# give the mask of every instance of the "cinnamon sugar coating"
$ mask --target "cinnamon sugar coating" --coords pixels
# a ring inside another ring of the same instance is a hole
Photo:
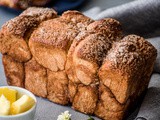
[[[70,47],[75,38],[79,33],[82,30],[77,27],[77,24],[82,23],[80,24],[85,24],[87,23],[82,20],[85,19],[90,19],[76,11],[77,21],[75,22],[69,21],[66,16],[65,18],[63,15],[61,17],[49,20],[46,21],[41,23],[37,29],[33,32],[29,41],[29,45],[32,53],[38,63],[53,71],[64,70],[65,65],[66,61],[67,54]],[[69,12],[66,15],[71,17],[72,14],[76,12]],[[58,61],[59,65],[60,66],[57,66],[55,65]],[[81,28],[83,27],[87,27],[84,25],[82,25]],[[48,51],[49,55],[46,54],[46,51]],[[50,55],[54,57],[46,57]],[[55,55],[58,53],[60,55]],[[61,56],[61,60],[57,60],[60,59]],[[54,66],[53,63],[54,63],[55,63]]]
[[[118,40],[122,38],[122,35],[121,24],[117,21],[113,19],[109,18],[107,19],[99,20],[92,23],[87,26],[87,28],[86,32],[81,32],[77,38],[78,40],[76,41],[80,42],[80,40],[84,40],[85,42],[85,43],[78,51],[78,57],[85,59],[92,62],[96,62],[99,65],[101,65],[102,62],[104,57],[105,57],[108,51],[111,47],[112,42]]]
[[[95,21],[93,21],[93,20],[88,17],[87,17],[81,13],[77,11],[69,11],[71,10],[64,12],[61,17],[63,19],[64,19],[70,23],[76,24],[75,25],[79,28],[77,29],[84,30],[82,29],[86,28],[86,26]]]
[[[30,41],[37,42],[38,42],[42,44],[53,46],[53,47],[63,49],[67,49],[65,50],[69,49],[69,47],[68,43],[72,43],[73,40],[77,33],[75,32],[78,32],[73,29],[72,30],[72,26],[68,25],[66,22],[59,18],[55,18],[57,19],[53,19],[46,21],[39,25],[38,29],[35,30],[32,35],[30,39]]]
[[[1,32],[6,35],[16,35],[18,37],[24,37],[25,32],[29,29],[29,28],[34,27],[38,24],[38,22],[36,18],[37,17],[29,16],[19,16],[17,17],[16,17],[12,19],[6,23],[2,26]]]
[[[19,16],[12,19],[3,25],[1,30],[0,33],[0,50],[3,54],[7,54],[14,58],[16,60],[20,62],[24,62],[29,60],[30,58],[31,60],[31,55],[30,51],[28,47],[28,40],[33,31],[38,25],[41,22],[45,20],[57,17],[56,13],[53,9],[41,8],[37,8],[33,7],[35,8],[30,8],[25,11]]]
[[[107,51],[111,48],[111,45],[112,41],[108,39],[106,39],[106,37],[101,34],[94,34],[90,35],[84,39],[85,43],[78,51],[77,54],[78,58],[79,56],[82,60],[83,59],[87,60],[91,62],[95,62],[99,65],[101,65],[101,64],[103,60],[106,55]]]
[[[58,17],[57,13],[54,9],[48,8],[33,7],[31,7],[27,9],[20,14],[20,16],[27,15],[32,16],[37,18],[35,19],[39,19],[39,21],[42,21],[53,18]]]
[[[106,18],[106,19],[99,20],[94,22],[88,26],[87,25],[87,30],[92,33],[92,32],[96,33],[100,33],[102,34],[109,39],[115,41],[115,40],[119,40],[123,37],[122,34],[122,28],[120,22],[114,19],[110,18]]]
[[[147,41],[143,38],[139,36],[134,35],[130,35],[123,38],[123,39],[118,42],[113,44],[113,46],[111,50],[107,56],[106,60],[108,60],[112,62],[114,68],[118,68],[123,70],[129,72],[128,74],[132,74],[137,71],[143,66],[144,66],[147,60],[151,58],[155,58],[155,57],[157,54],[156,49]],[[129,64],[129,67],[125,67],[128,66]]]
[[[0,32],[0,50],[2,53],[3,54],[7,54],[14,58],[16,60],[20,62],[29,60],[31,58],[31,54],[28,47],[26,40],[24,40],[24,38],[26,35],[26,31],[32,27],[34,27],[36,26],[38,22],[34,17],[28,16],[20,16],[12,19],[4,25],[3,26]]]
[[[130,35],[125,37],[121,40],[113,43],[113,45],[111,49],[105,59],[99,71],[99,75],[100,81],[105,87],[103,87],[109,89],[112,94],[117,102],[122,105],[127,105],[127,109],[122,110],[122,116],[126,111],[128,108],[128,110],[132,109],[131,106],[137,101],[147,88],[153,68],[154,62],[156,58],[157,54],[157,50],[148,42],[143,38],[139,36],[134,35]],[[101,112],[97,114],[97,112],[101,110],[102,109],[98,107],[96,114],[101,116]],[[102,105],[107,104],[107,100],[106,99]],[[113,108],[112,107],[111,105],[108,109],[109,109]],[[103,116],[104,118],[107,117],[107,113],[106,116]],[[111,99],[108,96],[107,99]],[[100,102],[100,100],[98,104],[102,103]]]

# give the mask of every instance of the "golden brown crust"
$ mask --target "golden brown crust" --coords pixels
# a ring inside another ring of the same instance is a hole
[[[106,110],[100,101],[98,104],[97,102],[96,112],[95,110],[95,115],[104,120],[109,120],[107,119],[112,120],[122,120],[123,118],[123,114],[122,116],[123,112],[123,111],[114,112]]]
[[[31,54],[28,47],[27,43],[22,39],[16,38],[18,37],[4,35],[4,37],[0,40],[2,40],[0,44],[0,48],[1,46],[0,50],[2,53],[3,54],[7,54],[9,55],[14,59],[19,62],[23,62],[27,61],[31,58]]]
[[[0,50],[3,54],[7,54],[14,58],[16,60],[20,62],[26,61],[30,59],[31,58],[31,54],[30,52],[27,44],[23,37],[25,36],[25,32],[32,27],[35,27],[37,25],[37,21],[34,17],[28,16],[21,16],[14,18],[9,21],[4,25],[3,26],[0,32],[1,39],[0,40]]]
[[[5,24],[3,26],[0,32],[0,50],[3,54],[7,54],[14,58],[16,60],[20,62],[25,62],[31,59],[31,55],[30,51],[28,47],[28,40],[34,29],[39,23],[45,20],[53,18],[57,16],[55,11],[53,9],[41,8],[37,8],[33,7],[35,8],[30,8],[25,11],[19,16],[17,17],[12,19]]]
[[[73,104],[72,107],[76,110],[80,111],[84,113],[93,114],[94,111],[97,104],[92,99],[93,96],[96,101],[96,96],[98,100],[98,95],[92,94],[93,92],[98,93],[98,89],[91,90],[92,86],[97,86],[99,83],[98,75],[97,74],[98,70],[101,65],[103,60],[108,52],[112,45],[112,42],[115,41],[121,37],[121,29],[118,28],[121,24],[117,23],[117,34],[113,33],[115,32],[114,30],[109,23],[107,24],[108,21],[104,20],[99,20],[101,21],[96,21],[89,24],[86,29],[80,32],[73,42],[70,48],[68,53],[66,67],[66,71],[68,75],[69,81],[69,96],[72,103],[73,100]],[[85,86],[83,87],[78,87],[82,85],[81,84]],[[107,35],[111,33],[110,37]],[[89,101],[86,100],[89,99]]]
[[[75,96],[77,92],[77,87],[79,86],[71,81],[69,81],[68,88],[68,96],[69,98],[71,103],[72,103]]]
[[[79,12],[77,11],[69,11],[64,13],[63,14],[60,18],[58,18],[54,19],[43,22],[39,27],[33,34],[31,41],[38,42],[48,45],[51,45],[57,48],[64,49],[69,49],[70,45],[68,45],[68,43],[71,44],[73,40],[79,32],[80,31],[76,25],[80,23],[84,25],[81,27],[87,27],[85,26],[92,22],[89,21],[93,21],[91,19],[85,16]],[[77,18],[74,20],[72,19]],[[44,39],[45,37],[45,41]],[[77,16],[74,16],[75,15]]]
[[[106,56],[107,52],[111,47],[111,45],[112,41],[108,39],[106,39],[106,37],[101,34],[94,34],[90,35],[84,39],[80,44],[79,42],[79,46],[81,46],[77,52],[77,57],[79,57],[80,58],[88,61],[98,63],[96,64],[101,65],[102,62],[104,57]]]
[[[146,72],[146,68],[152,68],[145,74],[149,76],[150,76],[153,68],[153,64],[150,64],[146,61],[151,61],[149,62],[154,63],[156,56],[157,55],[156,50],[150,43],[146,41],[141,37],[134,35],[129,35],[121,40],[121,41],[114,43],[112,48],[108,54],[99,72],[99,75],[104,84],[110,89],[120,103],[125,103],[127,99],[131,96],[138,90],[135,89],[140,85],[138,84],[142,84],[142,81],[148,81],[148,77],[146,75],[144,78],[143,74]],[[138,91],[143,91],[144,89],[143,90],[139,89]],[[144,85],[142,85],[146,87],[148,86]]]
[[[32,53],[35,58],[37,61],[39,63],[45,67],[48,68],[53,71],[64,70],[64,67],[66,62],[66,58],[68,51],[68,50],[74,39],[80,31],[76,25],[80,23],[83,24],[87,24],[83,21],[80,21],[84,18],[85,19],[89,19],[89,18],[79,13],[75,15],[77,16],[77,22],[71,22],[73,21],[69,19],[71,16],[72,12],[70,12],[70,13],[62,15],[61,17],[54,19],[46,21],[40,24],[38,28],[34,31],[29,41],[29,45]],[[64,66],[60,68],[59,67],[59,66],[53,65],[51,64],[56,64],[56,62],[60,62],[57,59],[58,56],[61,57],[61,66]],[[50,58],[46,57],[46,50],[52,57]],[[65,17],[66,15],[70,17]],[[82,27],[87,27],[83,25]],[[63,56],[62,54],[60,53],[63,53]]]
[[[6,35],[12,35],[18,37],[18,38],[23,37],[24,37],[25,32],[32,27],[35,27],[38,23],[37,19],[35,18],[37,17],[29,16],[20,16],[16,17],[12,19],[6,23],[2,26],[1,32]]]
[[[74,52],[77,47],[82,41],[82,44],[77,53],[79,58],[87,60],[91,62],[95,62],[100,65],[104,57],[107,53],[107,52],[111,47],[111,43],[116,40],[121,38],[122,36],[121,26],[119,22],[113,19],[105,19],[107,20],[102,20],[96,21],[90,24],[89,25],[85,31],[81,31],[76,38],[76,39],[71,46],[71,47],[68,53],[68,60],[71,61]],[[66,67],[69,67],[68,64]],[[70,68],[66,68],[68,69]]]
[[[79,31],[82,31],[86,29],[87,25],[88,25],[93,22],[95,22],[93,20],[88,17],[77,11],[67,11],[63,13],[61,17],[63,19],[71,24],[72,24],[77,27]]]
[[[106,20],[101,20],[96,22],[96,21],[92,23],[87,27],[88,29],[79,33],[75,40],[72,44],[70,48],[67,56],[66,71],[68,75],[69,79],[77,83],[83,82],[83,84],[88,85],[96,81],[97,79],[97,73],[96,71],[101,64],[108,51],[111,47],[112,42],[116,40],[117,40],[118,37],[123,36],[120,34],[122,34],[119,28],[120,26],[120,24],[116,21],[111,20],[113,22],[112,24],[107,23],[105,22],[109,22]],[[114,32],[113,28],[111,26],[113,25],[116,27],[117,26],[117,30],[119,30],[120,31],[116,34],[112,34]],[[107,38],[103,32],[104,31],[106,32],[104,33],[110,34],[110,33],[115,37],[112,38],[111,40],[108,36]],[[114,21],[115,23],[117,25],[114,25]],[[108,27],[106,26],[109,25]],[[111,30],[109,29],[112,28]],[[118,35],[116,36],[113,35]],[[90,67],[89,69],[87,68]],[[81,77],[84,76],[83,78]],[[88,75],[88,80],[87,78]],[[79,79],[80,77],[80,81]]]
[[[68,79],[66,74],[65,71],[61,71],[55,72],[48,70],[47,69],[48,81],[47,87],[48,93],[47,98],[51,101],[59,104],[66,105],[67,105],[69,101],[68,94]]]
[[[29,43],[32,54],[39,64],[40,64],[46,68],[51,69],[49,70],[55,71],[55,72],[60,70],[64,70],[64,66],[66,61],[66,52],[62,50],[57,49],[53,48],[55,47],[49,46],[44,45],[34,42],[30,44]]]
[[[7,80],[7,82],[8,84],[13,86],[24,87],[24,76],[25,76],[23,63],[18,62],[16,61],[11,57],[7,55],[3,55],[2,59],[5,73]]]
[[[72,108],[79,111],[84,113],[87,114],[93,114],[95,110],[98,99],[98,95],[97,88],[96,86],[89,86],[79,85],[78,88],[77,94],[75,96],[72,104]]]
[[[46,69],[37,63],[33,57],[31,60],[25,63],[25,88],[32,92],[36,95],[40,96],[41,97],[46,97],[47,95],[47,73]]]
[[[38,21],[43,21],[49,19],[58,17],[57,13],[54,9],[48,8],[34,7],[30,7],[24,11],[19,15],[21,16],[26,15],[36,17],[37,20],[38,18]]]
[[[138,72],[136,71],[140,69],[137,67],[143,66],[145,60],[150,59],[150,57],[155,57],[157,54],[156,49],[148,42],[143,38],[139,36],[133,35],[131,35],[124,37],[122,40],[114,44],[113,45],[112,49],[109,53],[106,59],[111,61],[114,62],[114,68],[124,69],[122,70],[127,71],[129,71],[129,74],[133,74],[133,72]],[[129,64],[130,68],[125,66],[128,66]],[[138,65],[136,64],[139,63]]]
[[[96,113],[94,114],[105,120],[109,119],[118,120],[122,120],[124,114],[126,110],[127,109],[130,102],[130,100],[129,100],[124,104],[119,103],[116,99],[112,92],[105,86],[101,83],[100,82],[99,89],[99,100],[97,104],[97,106],[94,113]]]
[[[38,42],[42,44],[49,45],[50,45],[56,48],[67,50],[69,45],[67,44],[69,43],[71,44],[73,40],[77,33],[76,32],[73,28],[72,30],[72,26],[68,25],[66,22],[59,18],[55,18],[57,19],[54,19],[46,21],[39,25],[39,26],[33,33],[30,39],[30,42]]]
[[[89,31],[91,33],[100,33],[102,34],[109,39],[113,41],[119,40],[123,37],[122,34],[122,28],[120,22],[116,20],[111,18],[106,18],[108,19],[104,19],[96,21],[92,23],[88,26],[87,27],[87,31]]]
[[[57,18],[55,19],[46,21],[41,24],[40,25],[33,33],[29,41],[29,46],[33,56],[34,56],[38,63],[49,69],[53,71],[64,70],[64,66],[66,61],[66,55],[69,48],[73,40],[77,33],[78,32],[73,29],[70,28],[72,27],[68,25],[59,18]],[[61,60],[58,60],[59,59]]]

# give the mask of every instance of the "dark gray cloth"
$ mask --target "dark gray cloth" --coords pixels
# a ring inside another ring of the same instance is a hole
[[[155,37],[157,38],[151,38],[146,40],[149,41],[157,50],[157,57],[154,67],[154,72],[159,73],[160,73],[160,37]],[[159,35],[160,35],[160,34],[159,33]]]
[[[131,34],[129,33],[140,35],[145,37],[149,37],[157,35],[159,36],[160,26],[160,0],[135,0],[135,1],[121,5],[120,6],[108,9],[101,12],[96,16],[96,19],[100,19],[102,18],[109,17],[114,18],[120,21],[122,24],[124,31],[127,34]],[[155,33],[157,34],[153,34],[153,32]],[[158,34],[157,32],[158,30]]]
[[[147,91],[147,93],[140,108],[139,112],[137,116],[136,120],[160,120],[160,74],[156,74],[156,73],[152,75],[150,82],[149,87]]]

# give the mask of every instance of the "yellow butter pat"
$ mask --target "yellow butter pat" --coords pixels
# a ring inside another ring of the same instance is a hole
[[[5,88],[0,88],[0,96],[3,94],[10,102],[11,103],[15,102],[17,98],[17,91],[13,89]]]
[[[9,115],[10,109],[10,101],[8,101],[6,97],[3,95],[1,95],[0,100],[0,115]]]
[[[32,108],[35,103],[35,100],[29,96],[25,95],[23,95],[23,96],[13,103],[12,102],[11,109],[11,114],[13,115],[17,114],[22,113]]]

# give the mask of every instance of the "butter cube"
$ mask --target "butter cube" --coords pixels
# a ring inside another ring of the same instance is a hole
[[[22,113],[32,108],[35,103],[35,100],[32,98],[26,95],[23,95],[23,96],[13,103],[12,102],[11,109],[11,114],[13,115],[17,114]]]
[[[6,97],[3,95],[1,95],[0,100],[0,115],[9,115],[10,109],[10,101],[8,101]]]
[[[17,98],[17,91],[13,89],[5,88],[0,88],[0,96],[3,94],[10,102],[11,103],[15,102]]]

